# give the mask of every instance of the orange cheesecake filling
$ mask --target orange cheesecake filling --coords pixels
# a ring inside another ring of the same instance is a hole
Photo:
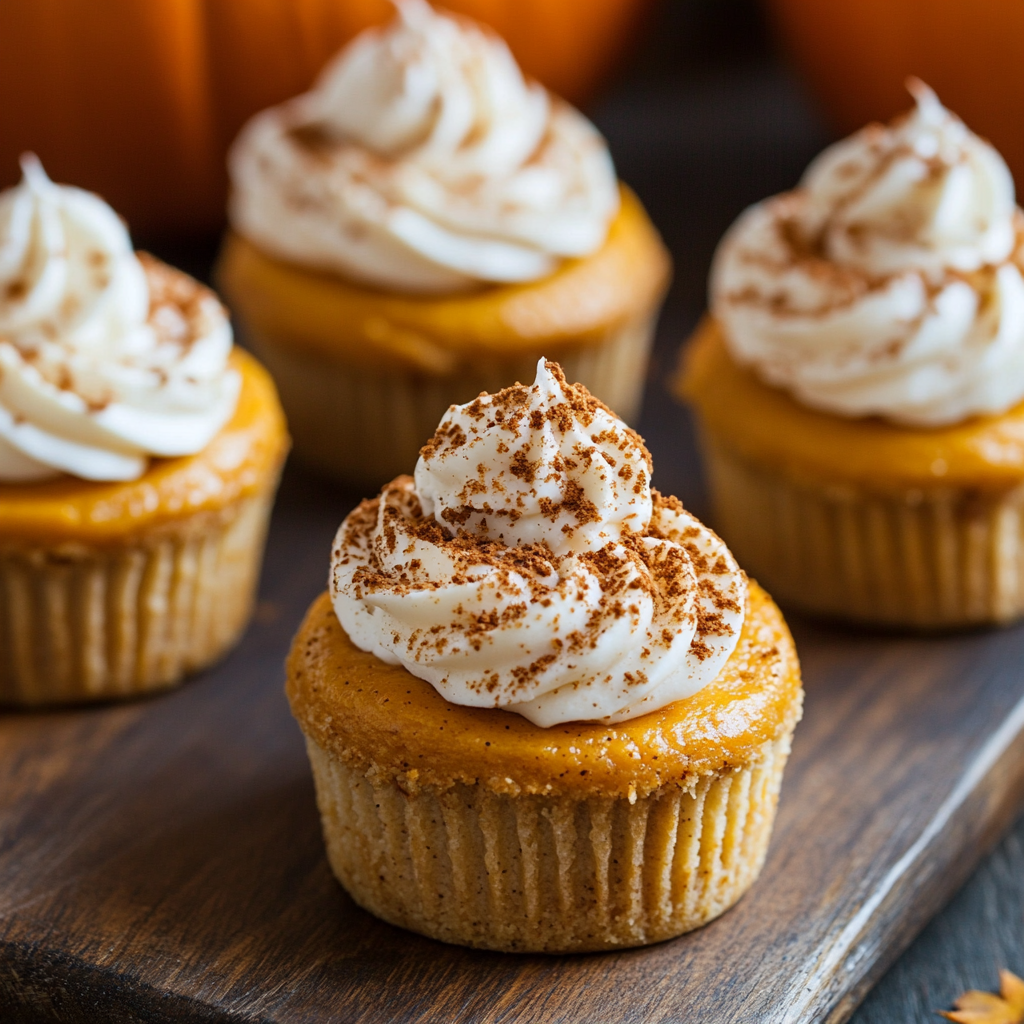
[[[574,722],[542,729],[514,712],[450,704],[428,683],[355,647],[337,620],[327,592],[314,602],[297,634],[288,662],[288,693],[293,712],[307,735],[348,764],[383,773],[411,791],[420,787],[444,790],[457,783],[482,783],[494,792],[641,798],[670,782],[692,783],[703,775],[748,763],[764,745],[793,727],[800,713],[802,695],[799,666],[792,639],[781,614],[768,595],[752,581],[747,613],[737,646],[715,681],[694,695],[621,725]]]
[[[194,513],[220,510],[240,499],[263,489],[276,476],[289,444],[284,418],[271,377],[254,358],[236,347],[229,362],[243,376],[240,397],[233,417],[203,450],[192,456],[152,459],[146,472],[137,481],[101,483],[65,476],[37,483],[0,484],[0,544],[13,540],[49,543],[68,541],[92,543],[114,542]]]
[[[591,256],[566,261],[553,275],[533,283],[485,287],[476,292],[451,296],[412,296],[387,293],[270,258],[237,234],[228,234],[217,273],[222,292],[255,331],[271,334],[306,350],[368,368],[397,367],[444,375],[477,356],[516,353],[526,344],[540,348],[579,345],[597,341],[642,310],[653,307],[667,285],[671,268],[668,254],[638,199],[622,186],[620,208],[603,246]]]
[[[695,406],[713,438],[750,462],[772,468],[798,481],[854,485],[876,491],[945,487],[966,487],[981,490],[1004,490],[1024,483],[1024,401],[1001,415],[975,417],[954,425],[937,428],[917,428],[897,425],[876,417],[852,419],[821,412],[801,404],[784,391],[762,383],[753,372],[736,364],[728,352],[718,324],[709,316],[698,327],[685,353],[675,390]]]

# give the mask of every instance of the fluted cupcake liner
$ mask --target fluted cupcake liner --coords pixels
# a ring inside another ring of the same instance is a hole
[[[244,498],[221,512],[197,514],[114,547],[93,547],[81,544],[21,546],[0,545],[0,703],[26,706],[89,701],[137,695],[171,686],[187,674],[215,662],[237,641],[249,618],[258,578],[274,489]]]
[[[358,904],[389,922],[447,942],[508,951],[573,952],[636,946],[670,938],[706,923],[733,905],[756,879],[766,854],[792,731],[761,747],[749,764],[680,784],[667,784],[644,798],[513,795],[491,792],[486,786],[458,784],[443,792],[407,791],[395,780],[347,765],[307,737],[329,859],[334,873]]]
[[[331,476],[375,488],[402,473],[412,473],[420,448],[431,436],[450,404],[470,401],[482,391],[495,392],[516,382],[533,382],[538,357],[558,359],[570,381],[581,383],[625,420],[634,422],[639,413],[648,358],[656,324],[656,313],[647,312],[620,325],[599,341],[519,351],[506,357],[482,354],[451,375],[436,375],[393,367],[374,370],[313,354],[289,340],[245,328],[246,341],[274,376],[288,420],[296,455],[308,465]]]
[[[816,613],[870,623],[928,629],[1006,622],[1024,615],[1024,486],[992,493],[952,487],[917,488],[891,493],[872,493],[856,487],[798,482],[748,463],[712,438],[705,438],[705,460],[715,512],[715,526],[746,571],[759,580],[780,601]]]

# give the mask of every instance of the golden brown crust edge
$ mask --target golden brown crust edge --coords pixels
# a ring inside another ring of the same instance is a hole
[[[716,680],[697,694],[628,723],[615,726],[575,722],[543,729],[512,712],[457,706],[445,701],[429,684],[354,647],[339,624],[326,592],[313,603],[295,638],[287,663],[287,692],[293,712],[305,734],[344,763],[382,779],[394,779],[403,789],[444,791],[456,784],[482,784],[497,793],[641,798],[669,783],[691,787],[702,777],[754,763],[767,745],[793,729],[802,711],[802,686],[795,645],[779,610],[764,591],[752,581],[748,611],[737,647]]]

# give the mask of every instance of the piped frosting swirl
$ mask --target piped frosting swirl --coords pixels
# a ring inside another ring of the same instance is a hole
[[[810,406],[847,416],[879,415],[900,423],[926,427],[955,423],[976,414],[1001,413],[1024,398],[1024,215],[1015,205],[1013,181],[1005,162],[990,145],[970,132],[921,82],[910,81],[917,108],[888,126],[872,125],[827,149],[811,164],[797,190],[767,200],[747,210],[725,236],[716,255],[711,278],[711,305],[734,358]]]
[[[233,227],[265,252],[294,263],[393,290],[412,292],[454,292],[488,283],[535,281],[551,273],[564,258],[589,255],[602,244],[619,201],[615,173],[604,140],[581,114],[523,76],[504,42],[474,23],[434,11],[424,0],[396,0],[399,15],[390,25],[362,33],[327,66],[311,92],[256,116],[243,130],[229,157],[233,188],[230,210]]]
[[[205,447],[233,413],[241,384],[237,373],[226,366],[233,341],[227,315],[213,294],[181,273],[134,252],[125,225],[105,202],[91,193],[50,182],[35,157],[23,159],[23,183],[0,194],[0,482],[26,482],[66,473],[90,480],[131,480],[143,475],[150,457],[193,454]]]
[[[401,664],[456,704],[509,709],[544,727],[571,720],[624,721],[695,693],[715,678],[737,642],[746,604],[746,580],[724,544],[676,501],[650,489],[651,459],[641,439],[581,386],[568,384],[557,365],[541,360],[533,386],[518,385],[450,409],[418,461],[414,478],[400,477],[349,515],[338,532],[332,557],[331,592],[336,614],[354,644],[391,664]]]

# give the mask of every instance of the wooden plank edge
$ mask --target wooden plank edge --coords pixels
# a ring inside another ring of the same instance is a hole
[[[275,1024],[270,1018],[241,1015],[216,1007],[201,999],[163,991],[115,969],[95,966],[69,954],[45,950],[37,943],[0,941],[0,1007],[3,1024],[74,1024],[137,1024],[141,1020],[176,1022],[183,1024]]]
[[[927,923],[957,891],[1013,821],[1024,800],[1024,757],[1013,756],[1013,744],[1024,742],[1024,702],[1022,698],[971,761],[953,791],[939,807],[919,837],[865,897],[860,912],[831,938],[816,962],[762,1018],[763,1024],[844,1024],[873,985]],[[42,949],[38,944],[0,941],[0,1005],[5,1010],[4,1024],[49,1024],[56,1020],[93,1024],[99,1009],[105,1014],[105,1024],[135,1024],[141,1011],[158,1019],[203,1024],[275,1024],[272,1017],[237,1014],[209,1000],[163,991],[112,968],[99,967],[71,955]]]
[[[1024,758],[1012,748],[1024,742],[1024,699],[1020,700],[969,763],[955,788],[939,807],[919,837],[865,897],[860,910],[846,926],[838,930],[810,970],[793,984],[784,999],[763,1018],[763,1024],[844,1024],[870,990],[931,919],[953,897],[1012,824],[1024,803]]]

